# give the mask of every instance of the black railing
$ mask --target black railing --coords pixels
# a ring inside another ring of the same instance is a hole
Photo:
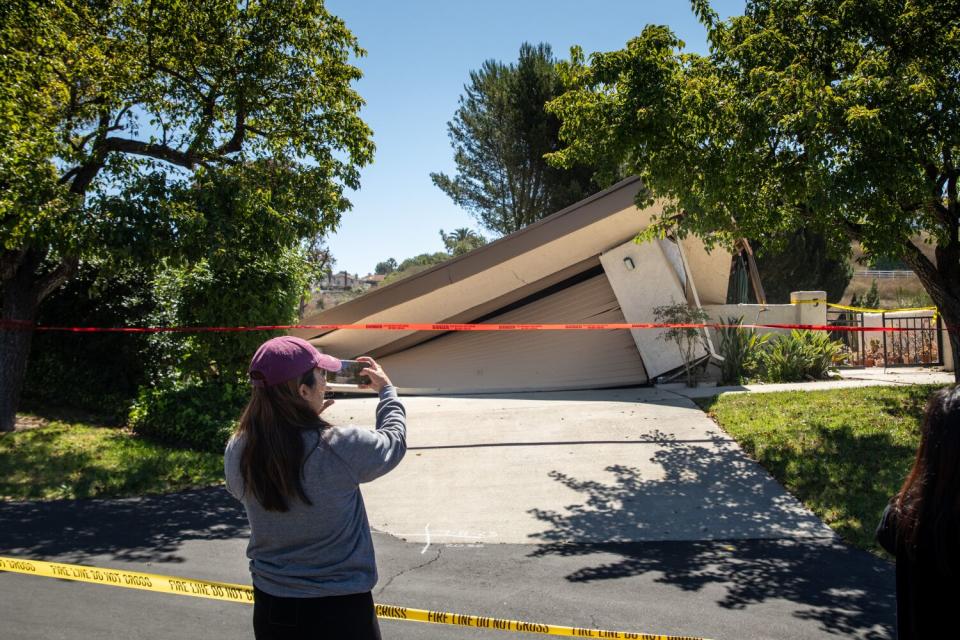
[[[888,333],[884,332],[883,347],[883,358],[886,367],[929,365],[943,365],[943,340],[940,319],[929,316],[890,317],[883,313],[883,326],[907,330]]]
[[[842,342],[845,348],[845,360],[837,365],[841,368],[857,368],[874,365],[874,363],[867,364],[867,354],[865,336],[863,331],[830,331],[830,339]],[[827,309],[827,324],[833,326],[856,327],[862,328],[864,324],[864,312]]]

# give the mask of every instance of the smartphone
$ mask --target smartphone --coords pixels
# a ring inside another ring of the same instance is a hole
[[[353,360],[341,360],[342,365],[340,370],[335,372],[326,371],[326,380],[330,383],[353,385],[357,386],[370,384],[370,380],[369,376],[360,374],[361,370],[369,366],[367,363]]]

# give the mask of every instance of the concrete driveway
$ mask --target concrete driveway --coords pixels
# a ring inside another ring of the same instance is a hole
[[[408,418],[408,456],[390,475],[363,487],[371,526],[407,541],[429,543],[586,543],[801,538],[832,538],[834,533],[793,498],[688,399],[661,389],[634,388],[611,390],[454,397],[404,397]],[[376,398],[339,399],[327,414],[334,423],[372,424]]]
[[[894,637],[894,566],[868,553],[848,547],[780,488],[687,399],[654,388],[612,391],[447,398],[407,397],[410,453],[398,470],[363,488],[374,533],[380,579],[373,596],[380,603],[567,625],[731,639],[737,638],[819,640],[841,637],[876,640]],[[125,499],[0,503],[0,554],[249,584],[245,550],[249,533],[244,511],[221,486],[167,495]],[[167,640],[198,637],[252,638],[249,606],[0,572],[4,640],[60,640],[74,637]],[[474,640],[506,636],[498,632],[384,620],[384,637],[402,640]],[[375,398],[341,400],[330,410],[333,419],[371,425]]]

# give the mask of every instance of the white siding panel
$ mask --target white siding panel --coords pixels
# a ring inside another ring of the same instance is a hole
[[[656,321],[653,311],[656,306],[688,302],[675,270],[664,254],[661,244],[655,242],[635,243],[631,240],[602,254],[600,260],[628,322],[635,323],[651,323]],[[631,332],[649,376],[653,377],[683,366],[683,360],[676,346],[671,342],[664,341],[661,336],[667,331],[662,329],[638,329]],[[695,351],[695,356],[705,355],[706,351],[699,346]],[[635,266],[631,270],[624,261],[628,257]]]
[[[381,362],[395,384],[407,393],[448,393],[597,388],[644,383],[648,379],[630,332],[621,330],[558,331],[455,332],[383,358]],[[491,323],[530,323],[625,322],[624,317],[606,277],[602,274],[485,321]]]

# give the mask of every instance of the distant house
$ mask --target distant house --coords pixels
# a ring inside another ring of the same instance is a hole
[[[642,183],[633,177],[487,245],[304,318],[304,324],[399,323],[653,323],[653,307],[673,303],[725,305],[732,257],[720,247],[707,254],[702,241],[690,235],[679,242],[667,239],[638,244],[632,240],[663,209],[660,202],[641,210],[633,203]],[[684,365],[676,347],[657,338],[662,330],[467,331],[463,332],[301,329],[292,332],[337,357],[350,358],[367,353],[381,361],[394,383],[405,393],[450,393],[599,388],[641,384]]]
[[[372,274],[365,276],[361,279],[362,283],[368,286],[372,287],[376,287],[380,285],[383,281],[387,275],[381,274]]]
[[[326,291],[335,290],[349,290],[363,286],[363,280],[356,274],[352,275],[345,271],[337,273],[329,273],[320,281],[319,285],[321,289]]]

